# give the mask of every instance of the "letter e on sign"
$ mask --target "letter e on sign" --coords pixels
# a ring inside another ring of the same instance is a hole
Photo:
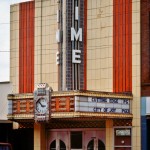
[[[81,50],[73,50],[72,53],[72,63],[81,63],[80,56]]]

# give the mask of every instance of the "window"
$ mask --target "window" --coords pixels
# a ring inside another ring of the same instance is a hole
[[[59,144],[60,150],[66,150],[66,146],[64,142],[61,140],[59,140]],[[50,150],[56,150],[56,140],[54,140],[50,145]]]
[[[59,141],[60,145],[59,143],[60,147],[60,150],[66,150],[66,146],[64,142],[61,140]]]
[[[94,150],[94,144],[97,144],[95,143],[94,143],[94,139],[93,139],[88,143],[87,150]],[[98,150],[105,150],[105,146],[103,142],[102,141],[98,139]]]
[[[71,149],[82,149],[82,132],[80,131],[76,132],[71,132]]]
[[[94,139],[92,140],[88,143],[87,150],[94,150]]]
[[[105,146],[104,143],[100,140],[98,140],[98,150],[105,150]]]
[[[55,140],[51,143],[50,148],[50,150],[56,150],[56,140]]]

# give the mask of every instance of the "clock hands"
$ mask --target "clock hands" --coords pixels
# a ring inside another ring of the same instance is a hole
[[[44,105],[40,102],[38,103],[42,106],[40,107],[46,107],[46,105]]]

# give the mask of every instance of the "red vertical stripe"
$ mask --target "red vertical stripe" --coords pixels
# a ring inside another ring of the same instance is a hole
[[[24,32],[23,43],[24,41],[23,46],[23,55],[24,59],[23,66],[24,74],[23,75],[24,79],[22,80],[24,80],[23,85],[23,91],[26,92],[26,90],[27,84],[26,86],[27,82],[27,63],[26,65],[27,61],[27,54],[26,56],[27,52],[27,20],[26,22],[27,18],[27,10],[26,12],[27,8],[26,6],[27,6],[25,2],[24,4],[24,25],[23,23],[24,27],[23,32]]]
[[[34,1],[31,2],[23,3],[20,4],[19,9],[20,9],[19,12],[19,92],[22,93],[33,92],[34,84]]]
[[[118,25],[119,31],[119,38],[118,36],[119,40],[119,50],[118,48],[119,56],[119,76],[118,74],[119,82],[119,90],[122,91],[123,91],[122,86],[123,88],[123,80],[122,76],[123,70],[123,64],[122,66],[123,62],[123,40],[122,42],[123,37],[122,28],[123,24],[122,26],[123,16],[123,11],[122,13],[123,7],[123,0],[119,0],[119,7],[120,5],[119,10],[119,27]]]
[[[84,0],[84,90],[88,89],[87,88],[87,0]]]
[[[129,79],[129,87],[128,91],[132,91],[132,0],[129,0],[129,10],[130,8],[129,13],[130,14],[129,21],[129,27],[130,25],[129,31],[130,41],[129,48],[130,46],[129,50],[130,49],[129,53],[130,65],[131,63],[129,70],[129,75],[130,73],[129,77],[130,81]]]
[[[31,31],[33,32],[30,32],[30,37],[31,35],[30,39],[31,43],[31,48],[30,46],[31,50],[30,53],[31,51],[31,67],[30,68],[32,77],[30,81],[31,87],[30,85],[31,89],[29,90],[33,91],[34,87],[34,18],[33,20],[34,16],[34,12],[35,8],[34,1],[31,6],[31,20],[30,18],[31,22]]]
[[[123,15],[122,13],[123,17],[123,23],[122,21],[123,25],[122,23],[123,33],[123,38],[122,36],[123,40],[123,60],[125,56],[125,59],[126,57],[126,47],[125,49],[126,46],[126,42],[125,44],[126,40],[125,39],[126,35],[125,37],[126,31],[125,27],[126,29],[125,21],[126,23],[125,17],[126,19],[126,8],[125,1],[123,1]],[[125,70],[124,68],[126,68],[126,63],[126,59],[123,61],[123,90],[124,92],[126,88],[126,69]]]
[[[68,111],[69,113],[70,109],[70,97],[66,97],[66,111]]]
[[[59,111],[59,105],[60,107],[59,99],[57,97],[56,100],[55,106],[56,112]]]
[[[113,91],[116,92],[128,92],[132,91],[132,0],[114,0],[113,3]]]
[[[114,64],[115,66],[113,67],[114,69],[113,68],[114,72],[114,81],[115,81],[114,83],[115,87],[114,91],[118,91],[119,89],[119,81],[116,77],[120,76],[119,75],[119,6],[118,8],[119,4],[119,0],[114,0],[114,7],[115,7],[114,11],[115,15],[113,15],[115,20],[114,21],[114,27],[115,25],[114,32],[114,46],[115,44],[114,49],[114,55],[115,59],[113,59],[115,63]]]
[[[129,13],[128,15],[129,9],[129,5],[127,2],[126,7],[126,34],[127,32],[126,39],[126,44],[125,42],[126,46],[126,57],[125,55],[126,59],[126,80],[127,84],[126,85],[126,89],[129,89],[129,85],[128,83],[129,81],[129,77],[128,79],[129,73],[128,68],[129,68],[128,64],[130,59],[129,58],[129,33],[128,35],[129,31],[129,27],[128,23],[129,19]],[[128,0],[127,1],[128,3]]]

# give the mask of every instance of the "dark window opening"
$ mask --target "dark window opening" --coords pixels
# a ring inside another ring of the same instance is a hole
[[[98,140],[98,150],[105,150],[105,146],[104,143],[100,140]]]
[[[87,150],[94,150],[94,139],[92,140],[88,143]]]
[[[50,148],[50,150],[56,150],[56,140],[55,140],[51,143]]]
[[[78,132],[80,131],[76,132],[71,132],[71,149],[82,149],[82,132]]]
[[[60,150],[66,150],[66,146],[64,142],[60,140],[59,143],[60,141]]]

